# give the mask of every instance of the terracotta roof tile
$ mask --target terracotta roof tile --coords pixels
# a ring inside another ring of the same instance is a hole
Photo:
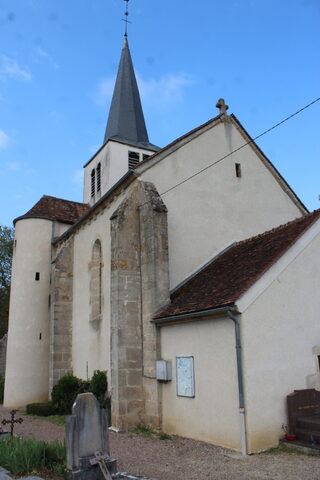
[[[320,216],[320,209],[311,213],[259,235],[240,242],[233,245],[219,256],[214,258],[211,262],[171,294],[171,303],[156,314],[154,319],[196,312],[231,305],[257,281],[289,248]]]
[[[72,224],[76,222],[90,207],[88,204],[70,201],[50,196],[44,195],[27,213],[14,220],[14,224],[18,220],[28,218],[43,218],[51,220],[55,220],[63,223]]]

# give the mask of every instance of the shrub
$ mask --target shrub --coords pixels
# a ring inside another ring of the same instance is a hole
[[[56,409],[57,413],[62,414],[71,414],[72,406],[78,393],[80,393],[81,381],[80,379],[71,374],[68,374],[62,377],[61,377],[57,384],[53,387],[52,392],[52,401]]]
[[[65,446],[58,441],[50,442],[38,441],[34,439],[25,439],[18,437],[13,437],[9,441],[1,442],[0,457],[0,465],[8,470],[14,475],[30,473],[45,468],[53,470],[57,469],[57,465],[63,465],[66,460],[66,451]]]
[[[4,394],[4,387],[5,379],[1,377],[0,378],[0,404],[3,404]]]
[[[28,404],[26,408],[27,415],[28,414],[42,416],[47,416],[54,415],[56,412],[55,406],[54,406],[53,402],[46,402],[44,403],[36,403]]]
[[[91,384],[89,380],[81,380],[80,378],[79,385],[79,392],[77,393],[83,393],[92,391],[90,389]]]
[[[51,396],[52,396],[52,403],[55,409],[55,413],[61,414],[71,414],[72,406],[76,398],[79,393],[92,392],[98,400],[102,408],[106,408],[109,412],[108,414],[110,420],[110,399],[107,394],[108,386],[107,378],[105,372],[98,370],[96,370],[93,375],[91,381],[82,380],[71,374],[68,374],[61,378],[53,388]]]
[[[108,387],[107,377],[105,372],[99,370],[95,370],[90,383],[90,390],[96,397],[102,407],[106,407],[106,399]]]

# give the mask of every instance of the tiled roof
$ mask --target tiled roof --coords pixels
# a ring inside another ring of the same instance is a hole
[[[90,208],[88,204],[70,201],[50,196],[44,195],[27,213],[14,220],[14,224],[17,220],[29,218],[43,218],[57,221],[69,224],[73,224]]]
[[[311,213],[259,235],[240,242],[233,245],[213,260],[171,294],[171,303],[156,314],[153,319],[156,319],[217,308],[231,305],[257,281],[289,248],[320,216],[320,209]]]

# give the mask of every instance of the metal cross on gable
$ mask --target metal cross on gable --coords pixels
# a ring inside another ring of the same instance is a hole
[[[98,464],[100,468],[105,480],[112,480],[112,478],[109,472],[107,467],[106,460],[108,460],[111,458],[106,454],[102,455],[101,452],[97,451],[94,458],[90,459],[90,465],[94,465]]]
[[[13,436],[14,424],[16,423],[20,423],[20,425],[23,421],[22,417],[15,419],[15,416],[17,412],[17,410],[11,410],[10,412],[11,418],[10,420],[4,419],[1,421],[2,425],[10,424],[11,432],[11,436]]]

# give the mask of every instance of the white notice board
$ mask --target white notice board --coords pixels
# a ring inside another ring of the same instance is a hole
[[[187,357],[176,357],[176,367],[177,389],[177,396],[194,397],[195,395],[194,368],[194,358],[191,356]]]

